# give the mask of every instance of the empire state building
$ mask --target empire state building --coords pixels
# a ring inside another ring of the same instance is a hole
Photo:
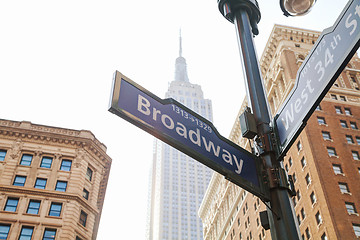
[[[202,223],[197,213],[212,175],[213,171],[209,168],[159,140],[155,139],[153,161],[151,172],[149,208],[147,239],[152,240],[182,240],[186,239],[197,240],[202,239]],[[168,91],[166,93],[166,98],[172,98],[209,120],[212,121],[212,107],[211,100],[204,98],[200,85],[190,83],[187,72],[187,66],[185,58],[182,55],[182,39],[180,34],[179,58],[178,56],[175,63],[175,78],[169,85]]]

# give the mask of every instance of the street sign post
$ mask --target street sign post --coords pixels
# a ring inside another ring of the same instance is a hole
[[[229,180],[252,193],[264,199],[269,199],[268,193],[263,183],[261,171],[261,159],[242,148],[220,135],[215,128],[212,123],[173,99],[161,99],[137,84],[116,70],[114,75],[113,86],[109,111],[121,117],[165,142],[170,145],[223,175]]]
[[[350,0],[332,27],[324,30],[316,43],[297,73],[296,82],[294,88],[275,117],[274,124],[277,129],[279,142],[279,157],[284,156],[304,127],[311,115],[350,60],[359,47],[360,41],[360,2],[357,0]]]

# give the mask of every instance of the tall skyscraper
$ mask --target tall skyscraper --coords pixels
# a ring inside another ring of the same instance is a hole
[[[212,170],[159,140],[155,140],[154,145],[154,155],[151,178],[151,192],[148,233],[148,239],[153,240],[183,240],[188,239],[197,240],[202,239],[202,224],[197,212],[207,187],[212,175]],[[212,107],[210,99],[204,99],[202,90],[200,86],[189,82],[186,60],[182,55],[182,40],[180,34],[180,41],[179,56],[176,60],[175,67],[175,79],[170,84],[165,98],[173,98],[202,116],[212,121]]]
[[[96,240],[111,164],[111,159],[106,153],[106,146],[97,140],[91,132],[84,130],[80,131],[34,124],[25,121],[19,122],[0,119],[0,239],[12,240],[16,239],[51,240]]]
[[[355,54],[333,85],[309,120],[306,126],[296,140],[285,157],[283,163],[288,175],[291,175],[294,181],[296,196],[293,197],[293,203],[301,234],[302,239],[334,240],[339,239],[360,239],[360,219],[359,215],[360,203],[360,136],[359,132],[360,120],[360,58]],[[199,212],[204,224],[204,240],[219,239],[232,240],[271,239],[271,234],[260,225],[259,212],[266,209],[264,204],[255,196],[227,181],[220,174],[214,174]],[[265,88],[272,114],[276,113],[294,86],[297,72],[303,62],[319,36],[320,32],[284,26],[275,25],[262,55],[260,62]],[[249,141],[241,136],[239,120],[236,120],[230,138],[241,146],[249,149]],[[239,113],[243,111],[248,103],[244,102]]]

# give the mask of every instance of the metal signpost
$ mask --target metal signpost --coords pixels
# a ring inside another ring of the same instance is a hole
[[[332,27],[324,30],[306,59],[298,71],[294,88],[285,101],[278,114],[275,118],[275,124],[278,132],[280,157],[285,154],[302,130],[311,115],[345,67],[359,47],[360,41],[360,9],[360,2],[355,0],[350,0],[335,23]]]
[[[300,240],[300,233],[290,197],[294,192],[290,185],[285,171],[282,167],[281,160],[302,130],[312,113],[359,47],[360,43],[360,0],[350,0],[333,26],[322,33],[314,47],[298,71],[295,86],[279,112],[274,119],[270,119],[270,115],[259,66],[253,42],[253,36],[258,34],[257,24],[260,20],[260,11],[256,0],[217,0],[220,11],[225,18],[235,24],[246,82],[248,101],[251,108],[242,120],[252,126],[251,131],[242,131],[247,133],[244,137],[252,138],[255,134],[254,143],[255,155],[238,146],[218,133],[212,123],[171,98],[163,100],[146,90],[117,71],[114,75],[113,86],[109,111],[123,118],[223,175],[229,180],[261,198],[264,202],[268,202],[267,216],[273,240]]]
[[[109,111],[121,117],[153,135],[170,145],[223,175],[229,180],[252,193],[264,199],[269,199],[268,192],[265,188],[261,174],[261,159],[242,148],[220,135],[214,127],[212,123],[173,99],[167,99],[163,100],[148,91],[117,71],[114,75],[111,103]]]

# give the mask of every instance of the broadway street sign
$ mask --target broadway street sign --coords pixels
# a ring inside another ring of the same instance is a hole
[[[285,154],[300,133],[311,115],[352,57],[359,47],[360,41],[360,0],[350,0],[337,20],[332,27],[324,30],[317,42],[297,73],[296,83],[294,88],[288,97],[275,119],[275,125],[278,131],[278,136],[280,143],[280,157]]]
[[[121,117],[151,134],[221,174],[234,183],[260,197],[268,200],[268,195],[263,185],[263,181],[260,174],[261,159],[245,150],[219,134],[212,123],[176,101],[172,99],[167,99],[163,100],[148,91],[120,73],[117,70],[114,75],[113,86],[109,111]]]

